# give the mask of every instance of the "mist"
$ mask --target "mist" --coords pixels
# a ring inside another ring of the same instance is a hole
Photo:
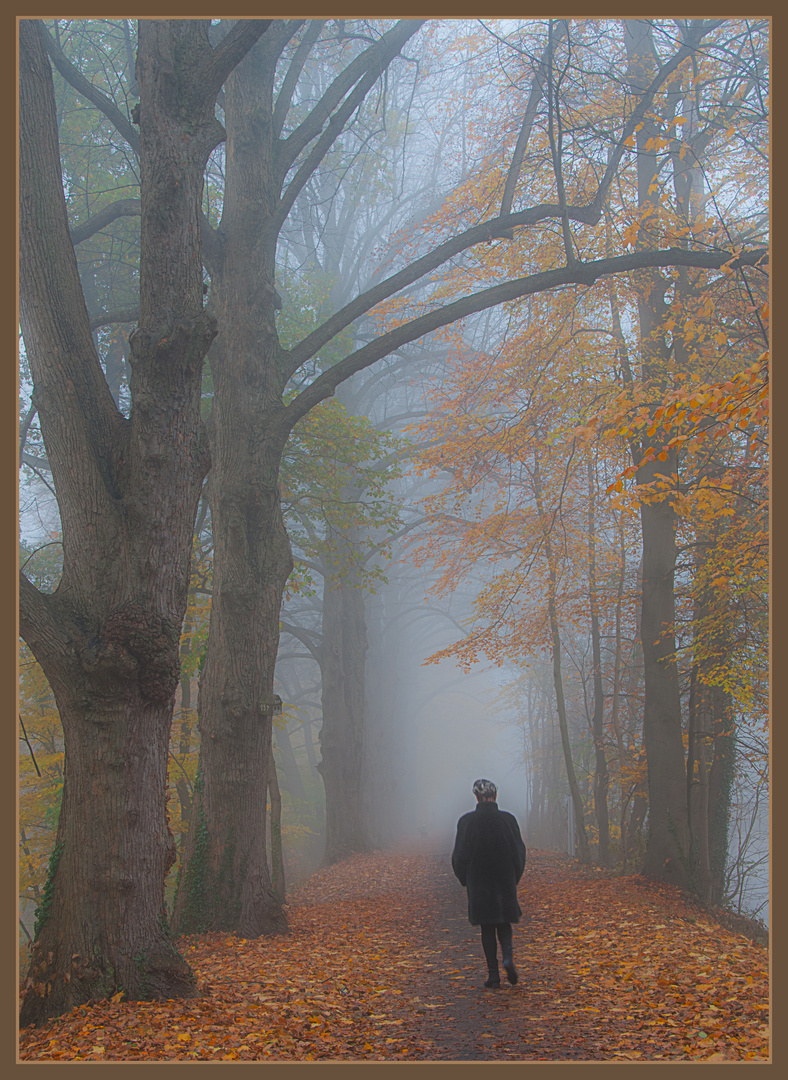
[[[630,267],[627,277],[572,278],[457,317],[344,378],[293,426],[276,481],[294,565],[282,603],[271,703],[275,773],[282,797],[281,827],[287,885],[358,852],[427,843],[449,857],[458,818],[475,807],[472,784],[481,777],[496,783],[499,807],[515,814],[527,845],[565,851],[568,801],[574,797],[587,860],[624,874],[642,871],[653,824],[645,749],[646,663],[642,639],[644,534],[632,463],[641,454],[614,406],[637,384],[656,386],[648,408],[661,408],[662,381],[648,371],[650,330],[640,329],[638,284]],[[536,209],[511,227],[500,227],[366,307],[298,365],[279,389],[284,404],[421,313],[580,259],[592,262],[607,242],[587,213],[598,182],[620,149],[619,193],[605,189],[613,236],[628,236],[644,217],[638,160],[621,125],[633,114],[625,27],[602,19],[566,24],[566,42],[550,20],[446,20],[413,34],[369,99],[359,99],[293,192],[254,296],[276,297],[266,335],[276,342],[276,363],[370,292],[481,222]],[[711,541],[702,516],[673,525],[676,543],[673,710],[677,735],[698,755],[690,774],[709,781],[692,812],[702,817],[725,752],[734,761],[725,893],[739,908],[768,918],[768,761],[764,597],[737,581],[730,592],[742,609],[742,650],[730,621],[730,668],[755,672],[738,700],[715,668],[714,701],[698,703],[698,621],[719,614],[697,582],[710,568],[690,560]],[[185,850],[201,743],[199,693],[212,603],[214,545],[209,476],[199,504],[171,743],[170,808],[179,851]],[[56,592],[62,567],[60,519],[27,366],[20,381],[21,448],[20,542],[27,572],[41,592]],[[301,57],[297,27],[270,82],[295,94],[276,114],[282,141],[324,96],[347,57],[383,32],[372,19],[350,34],[330,19]],[[97,232],[90,251],[76,244],[81,281],[91,304],[122,312],[138,295],[138,224],[119,218],[122,260]],[[730,325],[704,323],[696,354],[697,379],[730,378],[751,363],[756,333],[729,295],[717,297]],[[93,341],[120,414],[130,415],[129,322],[112,329],[91,309]],[[764,226],[752,208],[725,208],[702,189],[705,213],[727,215],[698,245],[711,252],[723,234],[749,246]],[[221,143],[206,166],[204,214],[219,231],[231,148]],[[758,144],[756,78],[718,48],[719,79],[752,96],[742,148]],[[703,184],[732,188],[746,168],[729,177],[725,152],[710,135]],[[665,244],[689,245],[684,202],[664,197]],[[672,104],[660,169],[685,181]],[[697,731],[723,713],[731,720],[706,758]],[[566,66],[549,99],[543,93],[547,48]],[[658,36],[653,54],[665,62],[682,31],[671,24]],[[203,378],[203,413],[215,416],[210,353]],[[656,278],[666,310],[680,291],[678,279]],[[745,455],[740,431],[725,448],[733,470]],[[205,304],[213,303],[211,269],[205,265]],[[665,353],[675,359],[678,346],[664,329]],[[281,183],[301,174],[295,160]],[[32,716],[42,696],[28,692]]]

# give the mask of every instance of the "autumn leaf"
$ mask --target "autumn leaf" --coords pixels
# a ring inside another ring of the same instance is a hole
[[[485,973],[477,930],[468,924],[464,893],[451,872],[446,853],[425,842],[392,852],[357,855],[316,873],[289,897],[290,934],[242,941],[217,933],[181,938],[178,943],[198,976],[197,998],[146,1002],[109,1000],[81,1006],[62,1017],[20,1033],[21,1061],[344,1061],[555,1060],[732,1061],[765,1060],[768,1055],[768,955],[765,949],[693,906],[681,891],[650,879],[591,870],[561,853],[531,849],[518,897],[525,916],[515,930],[515,951],[522,978],[517,986],[489,994],[481,986]]]

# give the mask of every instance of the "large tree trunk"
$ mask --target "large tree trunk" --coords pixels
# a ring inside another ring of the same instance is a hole
[[[326,573],[323,598],[323,631],[321,657],[323,724],[320,735],[322,758],[319,768],[325,786],[326,802],[326,835],[324,864],[329,865],[355,852],[367,850],[370,846],[363,805],[363,774],[365,743],[365,664],[367,648],[365,613],[365,596],[357,570],[342,568],[341,578],[333,568]],[[334,545],[338,566],[343,566],[344,543],[335,534]]]
[[[200,773],[173,920],[176,933],[216,930],[235,932],[248,939],[286,927],[282,905],[272,887],[267,848],[266,795],[272,748],[272,712],[265,704],[272,699],[281,599],[293,563],[281,513],[278,472],[286,434],[275,427],[284,387],[275,363],[279,347],[274,322],[274,262],[276,238],[267,227],[276,191],[270,132],[273,67],[262,43],[235,69],[224,90],[227,135],[226,176],[221,255],[212,266],[211,296],[222,330],[209,356],[213,378],[211,512],[214,546],[213,592],[207,649],[199,686]]]
[[[289,546],[281,519],[276,482],[266,483],[262,468],[251,473],[258,483],[244,483],[245,474],[220,466],[214,489],[218,494],[212,511],[214,538],[214,580],[208,644],[199,687],[200,763],[199,784],[195,785],[190,827],[173,919],[173,930],[179,934],[210,930],[233,931],[248,939],[285,928],[284,913],[272,890],[266,843],[266,777],[271,766],[273,673],[278,645],[279,605],[291,564]],[[218,422],[213,462],[222,461],[225,450]],[[216,384],[223,378],[214,364]]]
[[[164,877],[175,856],[166,816],[167,750],[179,669],[179,634],[186,606],[192,534],[201,483],[209,464],[200,425],[201,370],[215,327],[204,311],[198,220],[204,163],[223,133],[214,116],[214,99],[226,72],[208,42],[206,22],[142,22],[137,71],[141,98],[142,259],[140,321],[132,338],[131,419],[118,412],[96,354],[69,233],[62,185],[52,80],[39,22],[20,23],[21,320],[47,455],[57,493],[63,533],[64,565],[59,589],[45,597],[22,576],[20,630],[49,679],[61,716],[65,746],[63,803],[21,1014],[22,1025],[56,1016],[78,1004],[122,990],[129,999],[169,998],[195,993],[194,977],[170,940],[163,910]]]

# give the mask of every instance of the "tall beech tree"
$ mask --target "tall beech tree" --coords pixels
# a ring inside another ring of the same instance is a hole
[[[65,211],[51,72],[40,22],[20,21],[20,317],[44,442],[58,499],[63,533],[63,573],[55,593],[46,596],[20,575],[20,629],[53,689],[64,731],[65,769],[62,810],[21,1013],[22,1024],[44,1020],[83,1002],[123,990],[129,998],[164,998],[195,993],[194,977],[169,938],[162,910],[164,877],[175,856],[165,803],[167,748],[179,667],[179,636],[185,610],[195,509],[210,457],[199,416],[203,359],[217,330],[204,308],[199,214],[205,163],[225,133],[215,117],[215,98],[228,73],[269,26],[265,21],[240,23],[216,50],[210,46],[206,21],[146,21],[140,24],[137,72],[140,95],[141,234],[140,315],[132,341],[131,416],[124,419],[111,396],[94,344]]]
[[[284,924],[267,865],[264,822],[271,739],[270,702],[282,591],[292,562],[279,502],[278,473],[283,448],[294,425],[346,379],[405,344],[466,316],[515,299],[627,271],[659,266],[734,267],[756,264],[764,252],[735,249],[723,239],[705,251],[675,246],[581,259],[572,247],[549,269],[506,279],[445,304],[433,294],[417,317],[407,318],[320,371],[320,352],[358,318],[476,246],[574,223],[595,227],[637,127],[667,77],[696,50],[710,24],[699,21],[642,90],[632,89],[626,108],[603,134],[605,168],[582,190],[532,205],[521,154],[506,168],[515,194],[430,248],[425,244],[288,349],[277,340],[276,239],[304,183],[383,74],[421,27],[419,19],[369,26],[346,43],[341,23],[251,20],[220,27],[213,47],[207,20],[142,20],[138,33],[139,131],[71,65],[61,71],[139,150],[141,177],[140,303],[137,328],[131,337],[130,416],[118,411],[99,363],[80,286],[64,207],[51,78],[44,46],[61,62],[35,22],[21,21],[21,317],[43,435],[63,523],[64,569],[58,590],[46,598],[21,576],[21,632],[49,679],[64,723],[66,788],[47,897],[22,1013],[25,1024],[122,987],[130,997],[178,996],[195,990],[187,966],[166,936],[161,884],[174,852],[165,812],[166,748],[179,669],[178,639],[186,604],[190,549],[197,502],[209,459],[199,411],[202,365],[210,343],[215,395],[210,433],[215,561],[211,632],[200,695],[201,773],[195,794],[184,876],[201,883],[208,924],[251,937]],[[316,103],[297,94],[302,66],[323,35],[349,50],[350,57]],[[204,166],[225,133],[216,116],[216,98],[225,82],[226,172],[221,225],[212,230],[201,212]],[[209,310],[204,307],[204,264],[211,278]]]

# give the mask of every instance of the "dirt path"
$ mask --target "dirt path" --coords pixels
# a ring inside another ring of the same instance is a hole
[[[538,943],[552,934],[547,918],[533,911],[522,896],[523,917],[514,929],[515,959],[520,982],[512,987],[504,977],[499,992],[483,989],[486,967],[481,949],[479,929],[468,923],[465,890],[460,887],[451,871],[447,853],[434,852],[434,916],[427,929],[428,938],[440,951],[440,956],[425,965],[425,970],[414,977],[426,1001],[441,1008],[417,1010],[409,1030],[417,1042],[433,1047],[432,1060],[499,1060],[595,1058],[599,1039],[594,1034],[597,1024],[585,1025],[592,1029],[579,1031],[573,1023],[566,1032],[561,1000],[556,1007],[553,1003],[557,966],[543,963]],[[523,892],[535,891],[536,881],[550,874],[550,883],[557,888],[569,872],[558,863],[548,868],[543,857],[536,861],[532,858]],[[550,1032],[549,1051],[544,1045],[546,1030]]]
[[[584,869],[560,853],[531,850],[519,894],[524,916],[513,932],[520,981],[494,992],[482,989],[486,972],[478,931],[467,922],[465,893],[452,874],[446,845],[422,843],[393,851],[358,855],[314,875],[289,897],[289,934],[247,941],[216,933],[180,939],[178,944],[198,977],[198,998],[163,1002],[102,1001],[87,1005],[20,1037],[22,1061],[311,1061],[689,1061],[762,1061],[768,1058],[768,950],[707,917],[672,889],[638,877],[620,878]]]

